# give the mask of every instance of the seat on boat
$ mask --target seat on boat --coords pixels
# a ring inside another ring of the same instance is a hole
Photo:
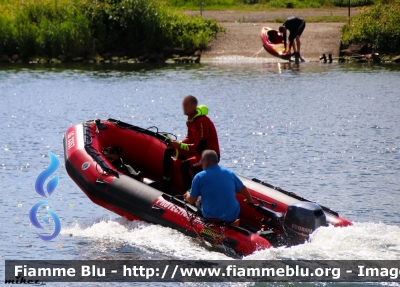
[[[282,43],[283,41],[282,36],[280,36],[276,30],[269,30],[267,33],[268,39],[269,39],[271,43],[278,44]]]
[[[124,163],[121,156],[122,150],[123,149],[119,146],[111,147],[112,146],[105,148],[102,149],[102,153],[106,159],[110,162],[113,167],[119,171],[123,172],[123,173],[132,178],[141,181],[143,181],[143,177],[141,172],[139,170],[138,172],[133,169],[130,165]]]

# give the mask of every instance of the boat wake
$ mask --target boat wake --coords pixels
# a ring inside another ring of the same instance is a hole
[[[319,228],[311,237],[310,242],[288,248],[276,248],[257,252],[245,258],[251,260],[264,259],[262,260],[285,259],[322,260],[389,260],[400,259],[400,228],[396,226],[386,225],[382,223],[354,223],[353,226],[341,228],[329,227]]]
[[[90,249],[84,251],[86,257],[91,258],[102,259],[106,250],[109,257],[106,259],[165,259],[218,260],[225,260],[230,258],[214,248],[170,228],[152,224],[141,221],[129,221],[124,218],[116,218],[118,219],[108,220],[100,219],[95,221],[82,224],[76,224],[71,227],[64,228],[60,234],[75,237],[85,241],[77,243],[83,245],[90,245]],[[121,258],[121,251],[127,254],[127,258]],[[116,258],[112,258],[113,254],[112,250],[116,251]]]
[[[107,254],[112,254],[109,249],[115,250],[119,260],[122,252],[127,253],[131,260],[133,253],[137,259],[178,259],[201,260],[224,260],[232,258],[218,250],[185,235],[173,229],[138,221],[129,221],[124,218],[118,218],[113,220],[98,220],[84,224],[77,224],[63,229],[62,234],[66,236],[71,236],[78,240],[80,245],[90,245],[89,249],[85,252],[87,257],[102,257],[102,253],[107,249]],[[370,260],[374,259],[387,260],[400,259],[400,228],[396,226],[386,225],[382,223],[356,223],[352,226],[343,228],[326,227],[318,229],[311,237],[310,242],[288,248],[282,247],[259,251],[242,259],[247,260],[301,259],[306,260]]]

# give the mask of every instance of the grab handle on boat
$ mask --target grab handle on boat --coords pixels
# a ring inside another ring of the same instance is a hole
[[[167,138],[165,142],[168,148],[170,146],[170,142],[174,140],[174,139],[171,138],[170,135],[175,136],[175,140],[176,140],[176,136],[170,133],[162,133],[160,134]],[[179,149],[175,149],[175,157],[174,155],[175,160],[179,158]]]
[[[284,218],[282,213],[271,210],[261,205],[257,204],[249,203],[248,205],[253,207],[256,211],[264,216],[262,220],[261,221],[262,224],[276,230],[281,231],[283,230],[283,222]]]
[[[277,220],[279,221],[283,219],[283,217],[282,213],[274,211],[263,206],[259,204],[249,203],[247,204],[252,207],[259,213],[272,219]]]
[[[277,207],[277,203],[275,202],[269,202],[256,197],[252,196],[252,198],[260,203],[260,205],[264,206],[265,204],[269,205],[273,208]]]

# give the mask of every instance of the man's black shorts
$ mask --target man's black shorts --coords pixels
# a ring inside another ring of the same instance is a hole
[[[305,28],[306,24],[306,23],[303,19],[303,22],[296,31],[292,32],[290,32],[289,39],[290,43],[292,43],[294,39],[298,36],[301,36]]]

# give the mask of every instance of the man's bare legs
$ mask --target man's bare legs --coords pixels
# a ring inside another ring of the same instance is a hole
[[[301,55],[300,49],[301,47],[300,36],[298,36],[300,35],[296,36],[295,40],[297,48],[297,50],[299,57],[302,62],[305,62],[305,60]]]
[[[293,50],[293,54],[291,54],[295,56],[295,62],[296,64],[299,63],[299,59],[298,46],[299,48],[297,38],[296,36],[295,41],[294,39],[292,44]]]

